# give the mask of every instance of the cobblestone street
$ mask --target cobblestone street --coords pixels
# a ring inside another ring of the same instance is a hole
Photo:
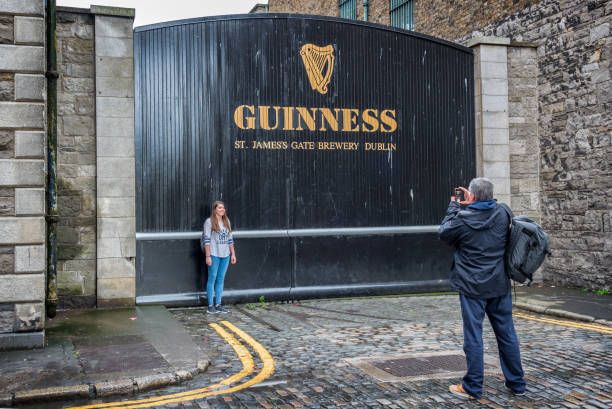
[[[206,373],[186,384],[124,399],[130,401],[181,392],[214,384],[242,370],[242,362],[230,345],[208,324],[227,320],[250,335],[271,354],[275,362],[274,373],[262,382],[236,392],[151,407],[168,408],[284,408],[316,407],[377,408],[499,408],[503,407],[536,408],[612,408],[612,363],[608,357],[612,346],[612,336],[608,333],[583,328],[584,324],[562,321],[565,325],[558,324],[544,316],[531,316],[521,313],[515,318],[528,384],[526,395],[518,397],[504,391],[502,374],[485,376],[483,399],[468,402],[448,393],[448,385],[459,382],[460,377],[389,382],[381,381],[349,363],[354,358],[393,357],[418,353],[459,352],[462,346],[462,331],[458,298],[454,295],[341,300],[315,300],[291,304],[234,306],[229,314],[208,315],[200,308],[171,310],[176,318],[184,324],[194,339],[211,356],[211,365]],[[497,365],[497,349],[493,333],[489,325],[484,323],[485,354]],[[251,351],[254,360],[253,377],[263,365],[256,352]]]

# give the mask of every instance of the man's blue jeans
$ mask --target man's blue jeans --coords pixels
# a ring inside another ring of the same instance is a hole
[[[214,256],[211,256],[212,264],[208,268],[208,277],[206,289],[209,306],[215,305],[213,302],[213,289],[216,299],[216,306],[221,304],[224,280],[229,263],[230,256],[222,258]]]
[[[499,297],[484,300],[467,297],[461,293],[460,298],[463,322],[464,342],[463,349],[465,353],[467,362],[467,372],[463,379],[463,389],[474,397],[478,398],[482,396],[484,373],[482,327],[485,311],[488,317],[497,339],[501,367],[506,380],[506,385],[515,392],[524,392],[526,385],[522,368],[518,341],[512,319],[512,300],[511,293],[509,290],[506,295]]]

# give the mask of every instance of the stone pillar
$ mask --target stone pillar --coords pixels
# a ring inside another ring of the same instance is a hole
[[[135,304],[135,189],[134,106],[133,33],[134,9],[92,6],[91,13],[95,15],[95,52],[97,164],[97,302],[100,307]]]
[[[44,343],[44,308],[46,275],[45,173],[46,121],[46,72],[44,0],[0,0],[0,349],[42,347]]]
[[[57,272],[59,308],[90,308],[96,305],[96,149],[95,124],[94,18],[87,9],[63,8],[58,6],[56,36],[57,40],[58,84],[58,175],[58,208],[60,216],[57,231],[57,245],[58,249]]]
[[[539,175],[540,153],[540,141],[538,129],[538,82],[537,49],[535,44],[521,43],[511,43],[508,49],[508,78],[510,165],[511,193],[511,205],[514,212],[526,215],[540,223],[540,202],[539,198],[540,186]]]
[[[475,87],[476,144],[476,156],[477,176],[489,178],[495,185],[495,196],[500,202],[511,203],[509,133],[508,88],[507,47],[510,39],[493,37],[472,38],[466,45],[474,49]]]

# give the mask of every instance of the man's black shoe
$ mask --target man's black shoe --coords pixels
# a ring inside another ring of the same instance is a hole
[[[509,387],[504,383],[504,385],[505,389],[509,391],[515,395],[517,396],[521,396],[525,395],[525,391],[519,392],[518,392],[514,390]]]

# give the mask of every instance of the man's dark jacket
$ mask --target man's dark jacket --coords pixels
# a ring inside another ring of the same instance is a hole
[[[498,297],[506,294],[510,287],[510,283],[504,268],[504,256],[509,220],[507,213],[496,202],[493,209],[479,210],[469,208],[462,210],[459,203],[451,201],[447,210],[447,214],[440,227],[438,233],[439,238],[455,248],[450,280],[452,289],[469,297],[483,299]]]

